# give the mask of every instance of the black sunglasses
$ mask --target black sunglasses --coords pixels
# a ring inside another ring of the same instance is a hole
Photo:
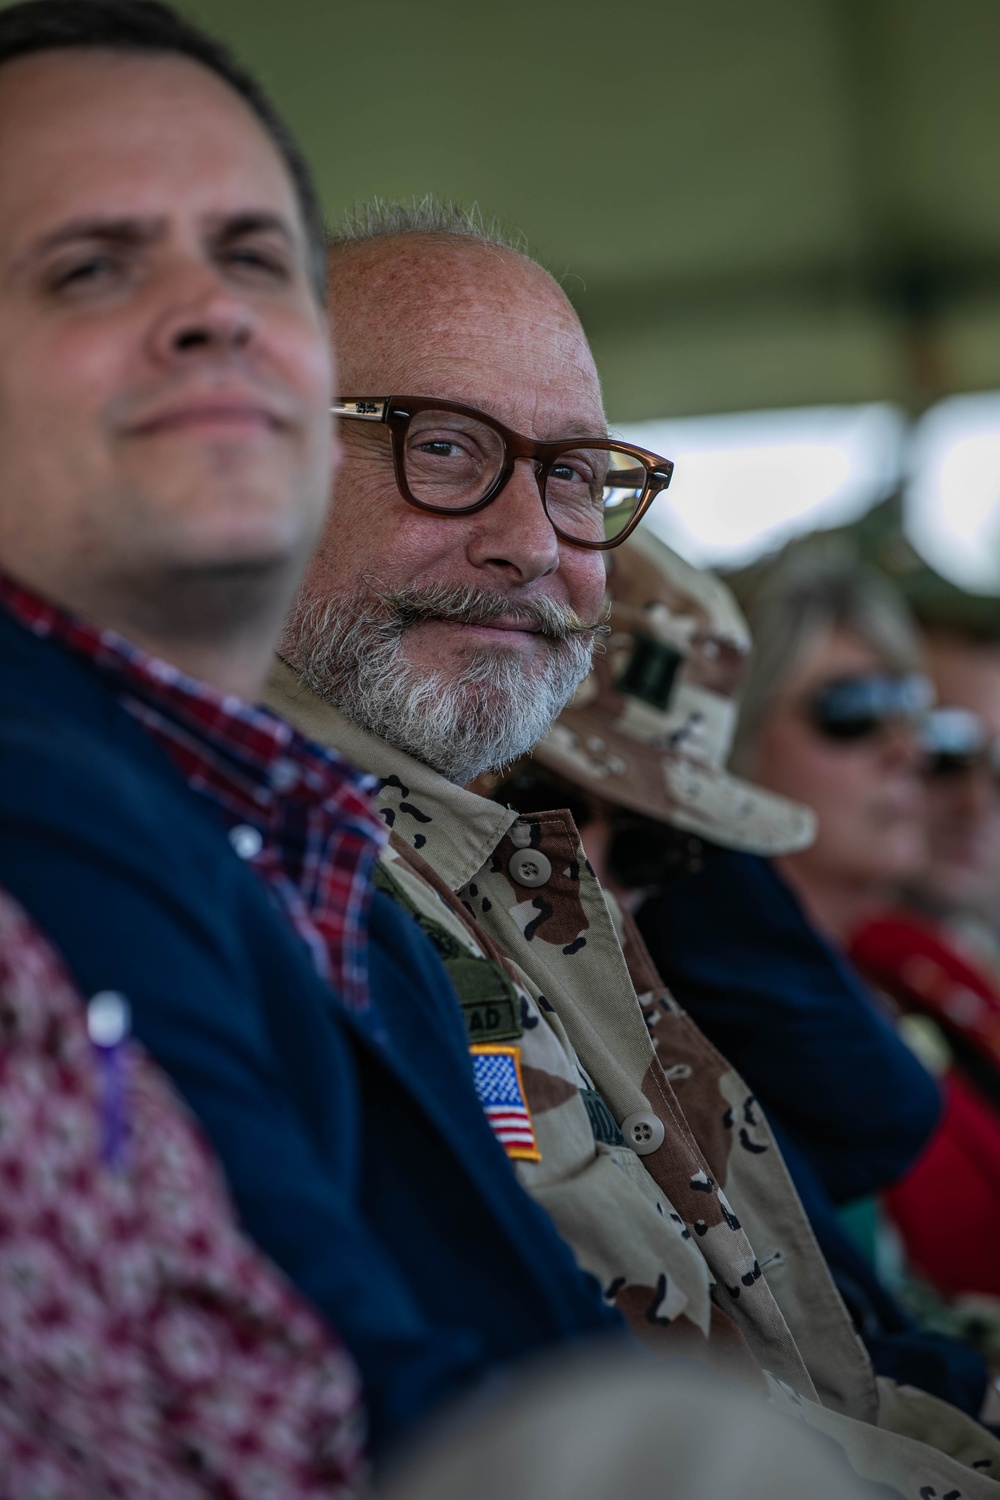
[[[808,700],[805,711],[810,724],[824,738],[838,742],[854,742],[873,737],[882,732],[888,724],[901,721],[919,725],[933,701],[933,689],[929,680],[920,674],[869,673],[841,678],[826,684]]]
[[[941,707],[928,714],[923,727],[922,740],[927,759],[926,769],[930,776],[937,778],[957,777],[981,766],[992,772],[1000,785],[1000,737],[992,737],[984,720],[973,711],[952,707]]]

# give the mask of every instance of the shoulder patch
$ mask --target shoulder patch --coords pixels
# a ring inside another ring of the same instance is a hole
[[[523,1028],[514,996],[498,988],[497,993],[471,997],[458,991],[465,1021],[468,1038],[471,1044],[512,1040],[522,1036]]]
[[[520,1047],[505,1045],[473,1045],[469,1048],[472,1059],[476,1091],[495,1135],[509,1157],[515,1160],[541,1161],[531,1114],[527,1104],[521,1073]]]

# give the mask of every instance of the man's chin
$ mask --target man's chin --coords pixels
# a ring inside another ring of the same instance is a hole
[[[272,512],[261,508],[255,513],[219,513],[205,522],[187,527],[176,537],[173,551],[178,565],[194,572],[233,569],[280,571],[293,565],[303,568],[313,545],[316,529],[311,517],[275,508]]]

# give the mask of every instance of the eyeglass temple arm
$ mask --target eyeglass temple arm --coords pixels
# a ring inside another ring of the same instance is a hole
[[[616,471],[614,477],[614,483],[628,487],[638,487],[639,483],[647,487],[652,494],[659,493],[669,485],[673,472],[673,464],[667,460],[659,460],[654,469],[647,469],[643,466]]]
[[[379,422],[384,422],[389,404],[389,398],[345,398],[341,397],[333,401],[330,408],[331,414],[342,417],[355,418]]]
[[[657,493],[667,488],[673,476],[675,464],[669,460],[661,460],[653,472],[649,476],[650,487]]]

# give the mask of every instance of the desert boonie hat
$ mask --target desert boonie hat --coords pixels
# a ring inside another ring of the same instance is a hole
[[[735,731],[740,691],[752,649],[748,628],[729,590],[715,575],[692,567],[642,527],[608,558],[609,634],[595,656],[593,669],[534,752],[536,761],[607,801],[655,818],[729,848],[767,855],[792,852],[808,845],[815,835],[815,816],[808,809],[730,774],[725,768]]]

